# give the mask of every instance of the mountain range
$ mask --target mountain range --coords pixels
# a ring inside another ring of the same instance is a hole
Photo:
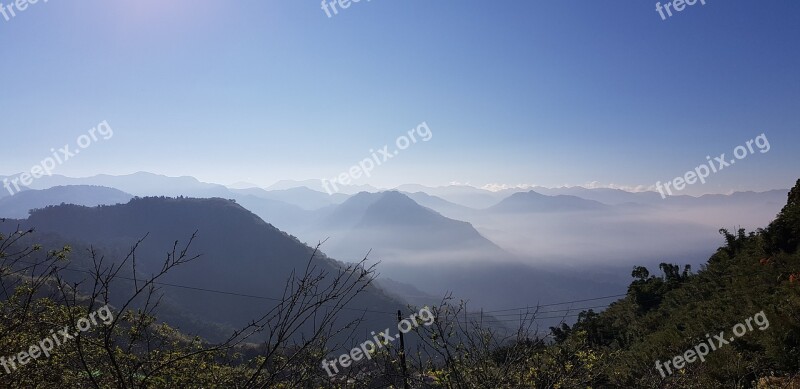
[[[379,273],[395,281],[385,284],[391,293],[436,296],[450,293],[486,307],[501,307],[538,298],[544,301],[572,297],[579,298],[590,292],[617,292],[628,280],[606,276],[635,263],[652,264],[667,258],[679,258],[689,263],[701,262],[707,250],[719,241],[717,230],[734,222],[750,226],[763,225],[779,210],[787,191],[739,192],[728,195],[678,196],[664,200],[655,192],[632,193],[616,189],[557,188],[516,188],[493,192],[460,184],[435,188],[408,184],[389,191],[376,190],[329,195],[313,188],[317,181],[285,181],[268,188],[249,187],[245,183],[234,188],[203,182],[191,177],[170,177],[141,172],[123,176],[103,175],[85,178],[42,177],[28,190],[0,199],[0,217],[24,219],[30,210],[63,203],[89,206],[133,203],[108,209],[137,209],[153,222],[170,228],[151,228],[161,234],[185,236],[193,223],[179,225],[163,221],[160,214],[172,215],[169,208],[195,206],[198,214],[222,216],[218,209],[245,211],[291,240],[309,247],[325,240],[323,252],[345,262],[355,262],[369,253],[370,261],[380,262]],[[73,237],[84,242],[129,242],[150,227],[123,234],[124,229],[112,224],[145,223],[129,211],[125,218],[93,219],[101,227],[86,233],[87,226],[66,225],[62,218],[37,218],[54,210],[36,211],[28,223],[57,226],[53,232],[67,234],[72,230],[85,232]],[[186,280],[213,281],[200,275],[219,273],[228,287],[241,286],[227,280],[237,271],[214,267],[194,272]],[[224,227],[255,240],[265,239],[242,230],[264,230],[259,222],[245,223],[243,218]],[[199,198],[195,199],[168,199],[143,207],[135,196],[162,196]],[[239,253],[240,267],[259,269],[252,254]],[[510,289],[506,280],[512,274],[529,280]],[[202,223],[197,225],[222,234],[221,230]],[[684,245],[675,248],[670,241],[681,240]],[[240,285],[255,288],[253,280]],[[605,268],[602,277],[590,277]],[[241,245],[250,244],[240,239],[233,239]],[[216,198],[204,204],[200,198]],[[116,235],[101,235],[116,230]],[[259,246],[261,250],[277,251]]]

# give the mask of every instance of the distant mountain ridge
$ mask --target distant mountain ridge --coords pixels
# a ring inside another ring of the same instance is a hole
[[[412,193],[408,192],[401,192],[422,206],[429,208],[436,211],[449,218],[463,220],[462,215],[471,213],[475,211],[475,209],[454,203],[437,196],[431,195],[424,192],[416,192]]]
[[[565,195],[547,196],[531,190],[527,192],[519,192],[513,194],[496,205],[491,207],[486,211],[501,213],[547,212],[570,211],[590,211],[608,209],[608,205],[592,200],[588,200],[575,196]]]
[[[276,190],[283,190],[304,187],[317,191],[327,193],[327,191],[324,187],[321,179],[309,179],[307,180],[281,180],[267,187],[266,189],[271,191]],[[372,192],[377,192],[383,190],[370,185],[346,185],[338,184],[337,187],[340,193],[349,195],[358,193],[363,191]]]
[[[69,204],[88,206],[123,204],[131,200],[133,196],[117,189],[99,186],[79,185],[77,186],[58,186],[41,190],[25,190],[14,195],[0,198],[0,217],[11,218],[24,218],[28,216],[28,212],[33,209],[43,208],[50,205]]]
[[[266,190],[261,188],[231,189],[233,193],[245,195],[251,195],[257,197],[285,202],[286,203],[296,205],[306,210],[314,210],[335,204],[339,204],[346,200],[349,196],[341,193],[336,193],[332,195],[314,190],[304,186],[286,189]]]
[[[55,186],[84,185],[103,186],[117,189],[135,196],[180,196],[236,198],[243,195],[251,195],[295,205],[306,210],[318,209],[331,204],[340,204],[347,196],[363,192],[376,193],[383,190],[369,185],[339,186],[345,189],[331,197],[321,185],[321,180],[282,180],[264,189],[241,183],[233,184],[229,187],[218,184],[203,182],[191,176],[174,177],[144,172],[122,175],[99,175],[82,178],[75,178],[58,175],[44,176],[34,181],[29,189],[47,189]],[[397,187],[398,191],[414,194],[421,192],[433,197],[426,206],[438,203],[437,207],[455,209],[452,205],[474,209],[485,209],[493,206],[515,194],[532,190],[543,195],[551,196],[568,195],[609,205],[636,203],[653,205],[702,203],[703,200],[722,199],[750,194],[772,198],[788,192],[788,188],[759,192],[734,192],[728,195],[720,194],[693,196],[678,194],[662,199],[658,192],[651,191],[633,192],[610,188],[586,188],[581,186],[549,188],[539,186],[514,188],[492,191],[467,185],[450,185],[433,187],[416,184],[405,184]],[[415,201],[424,202],[421,196],[416,196]],[[451,204],[442,203],[434,198],[439,198]],[[0,199],[9,194],[0,192]]]
[[[411,184],[397,186],[397,190],[405,192],[423,192],[430,195],[439,197],[456,204],[476,209],[481,209],[489,207],[498,203],[504,196],[487,190],[465,185],[452,185],[437,187],[428,187],[421,185]]]

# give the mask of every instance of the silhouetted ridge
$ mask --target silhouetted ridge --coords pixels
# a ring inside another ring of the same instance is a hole
[[[569,195],[546,196],[532,190],[527,192],[519,192],[513,194],[496,205],[489,208],[490,211],[499,212],[544,212],[548,211],[593,210],[597,210],[607,208],[608,206],[599,202]]]
[[[47,233],[55,233],[65,238],[67,243],[74,241],[105,247],[113,246],[124,253],[140,238],[148,236],[137,252],[137,271],[147,274],[157,273],[161,267],[167,251],[171,250],[177,239],[181,248],[196,231],[197,237],[191,248],[190,255],[202,255],[198,259],[181,266],[166,276],[162,281],[175,284],[217,289],[258,296],[281,296],[286,280],[294,270],[302,272],[314,250],[292,236],[276,228],[233,201],[219,198],[210,199],[147,197],[133,199],[125,205],[90,207],[70,205],[52,206],[33,212],[23,225]],[[225,296],[205,295],[198,298],[196,292],[177,289],[167,289],[168,295],[175,304],[193,315],[224,326],[237,326],[260,313],[264,305],[254,306]],[[371,287],[350,304],[353,308],[382,309],[395,309],[403,305],[387,297],[378,289]],[[314,263],[315,269],[336,275],[341,268],[340,264],[318,252]],[[107,260],[120,260],[116,254]],[[356,316],[346,316],[342,320],[349,320]]]

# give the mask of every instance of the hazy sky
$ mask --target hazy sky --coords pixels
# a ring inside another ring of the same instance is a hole
[[[434,135],[428,142],[417,142],[358,182],[388,187],[402,183],[445,184],[449,182],[555,185],[597,183],[636,186],[669,180],[724,152],[730,158],[733,148],[765,132],[772,149],[752,156],[710,177],[708,184],[690,186],[689,193],[790,187],[800,175],[800,29],[798,0],[711,0],[691,6],[664,22],[655,10],[655,1],[526,0],[502,1],[361,0],[329,19],[318,1],[102,0],[41,0],[7,22],[0,15],[0,131],[2,135],[1,175],[25,171],[105,119],[114,128],[113,138],[97,142],[53,171],[70,176],[148,171],[170,175],[192,175],[206,181],[225,183],[245,181],[266,185],[280,179],[324,178],[337,175],[384,146],[425,120]]]

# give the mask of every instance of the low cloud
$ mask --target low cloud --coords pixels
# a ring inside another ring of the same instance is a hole
[[[647,186],[645,185],[639,185],[635,186],[627,185],[618,185],[613,183],[607,184],[603,184],[597,181],[593,181],[583,185],[584,188],[591,189],[605,188],[610,189],[617,189],[626,191],[631,192],[637,192],[654,191],[656,190],[654,185]]]
[[[481,189],[488,190],[494,192],[509,189],[528,189],[538,186],[533,184],[521,184],[513,185],[505,184],[491,183],[482,186]]]

